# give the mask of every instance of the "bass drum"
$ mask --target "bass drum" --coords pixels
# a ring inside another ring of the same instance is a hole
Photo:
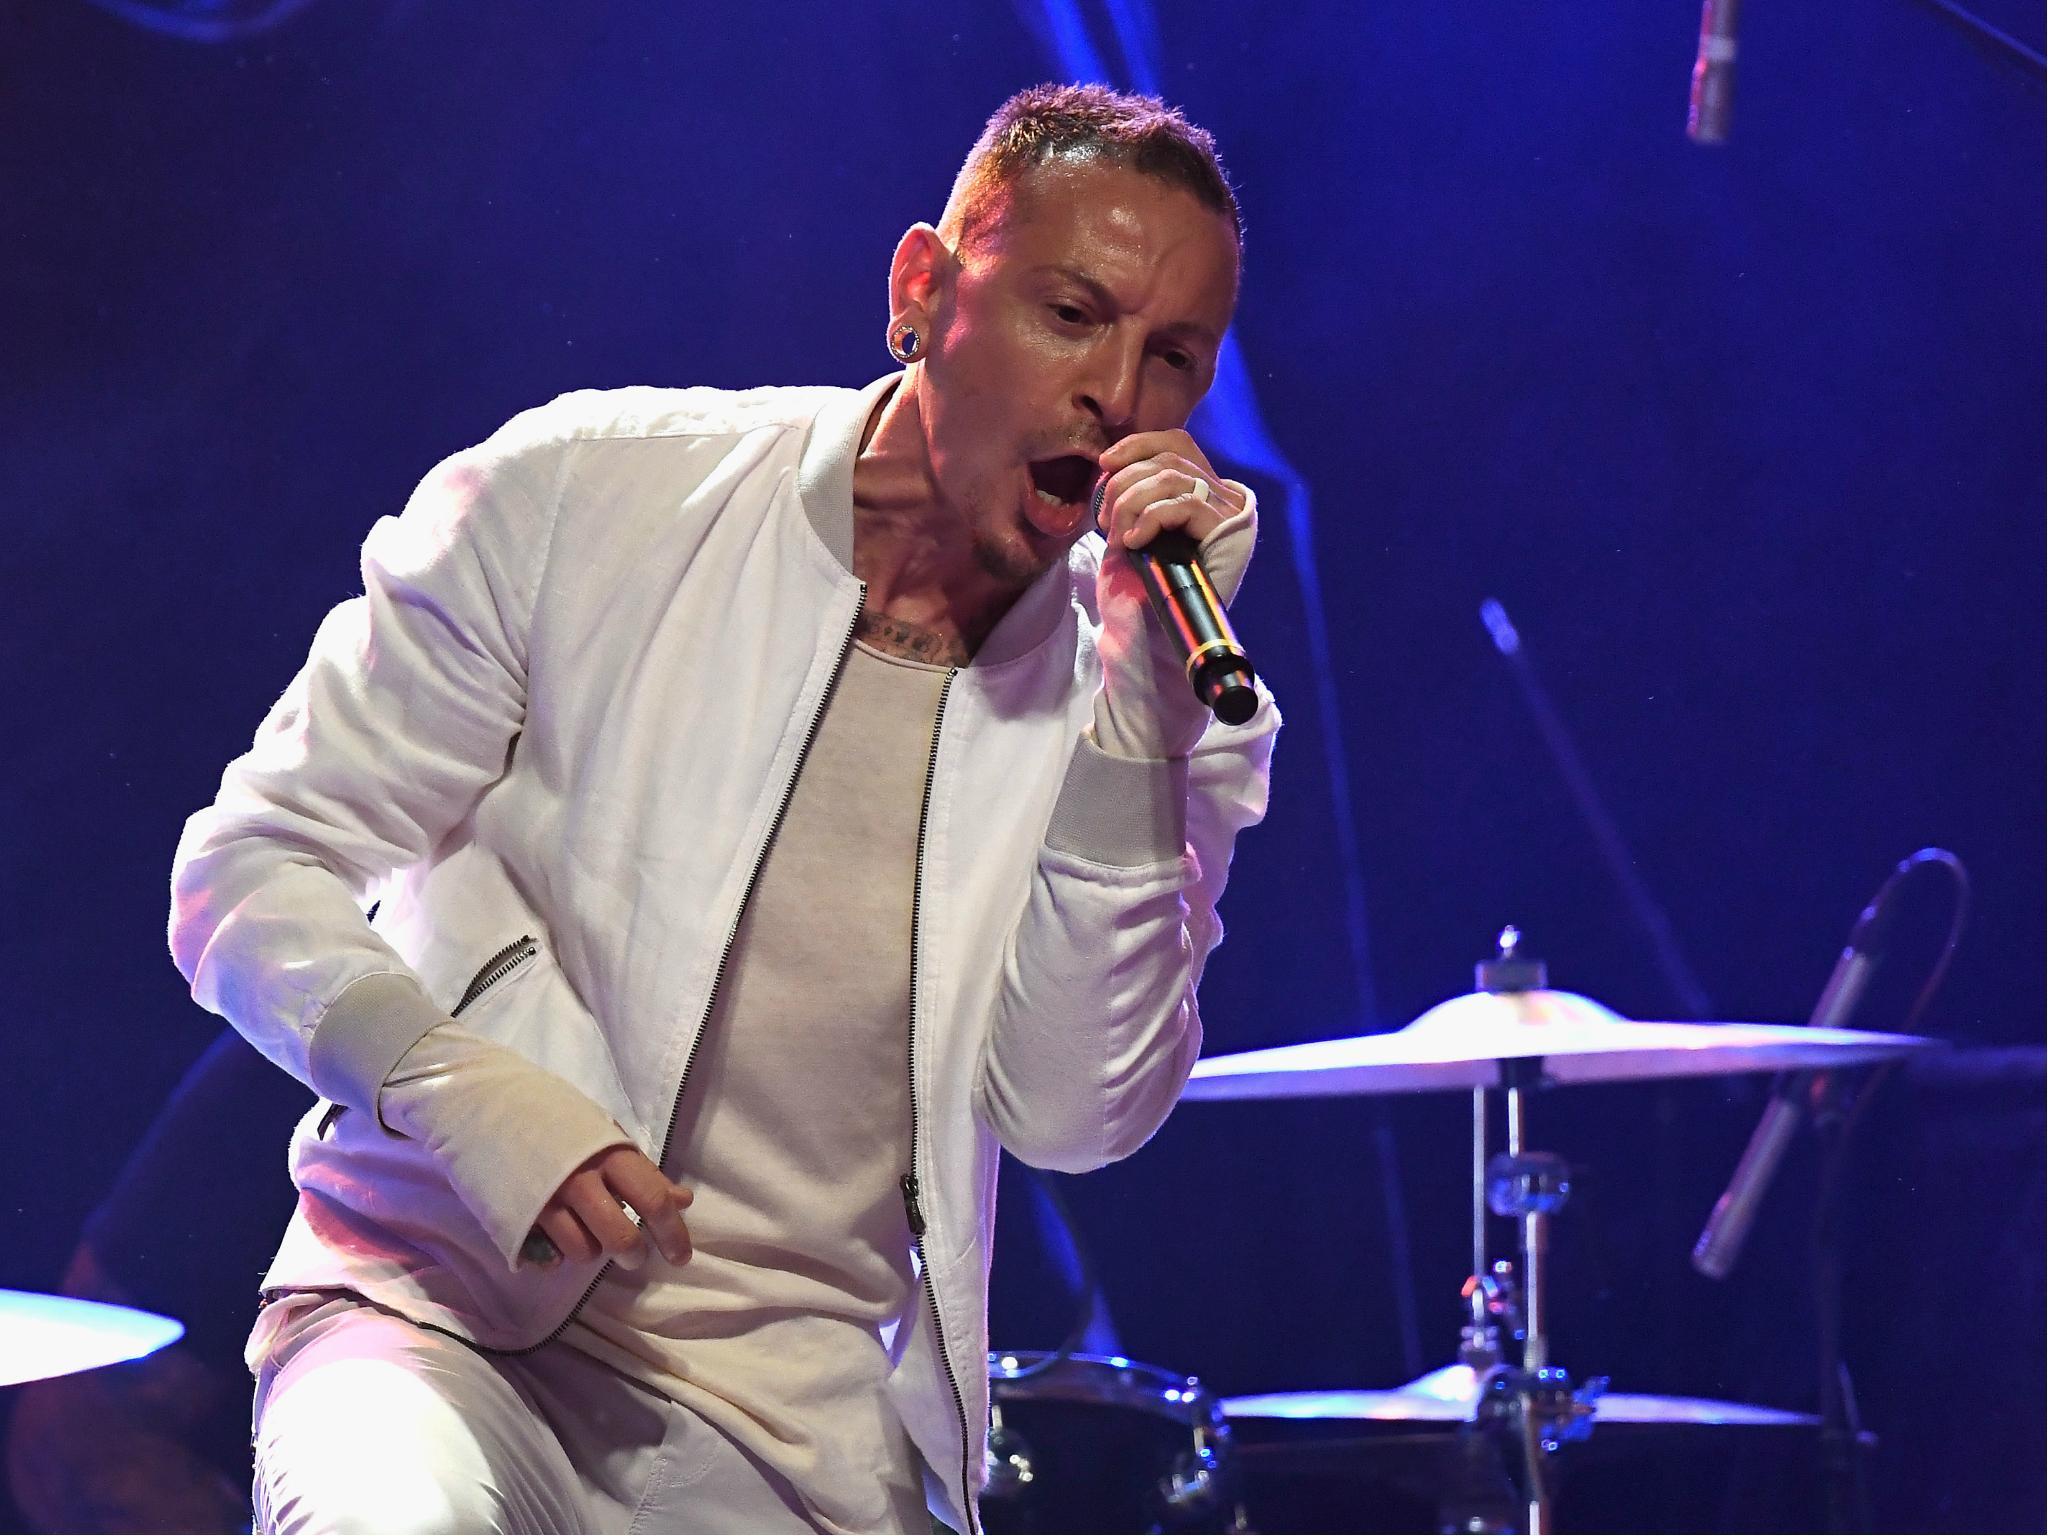
[[[989,1480],[980,1500],[984,1524],[989,1533],[1120,1532],[1237,1532],[1246,1530],[1230,1449],[1231,1433],[1219,1402],[1194,1379],[1119,1357],[1010,1352],[990,1355],[991,1414],[988,1447]]]

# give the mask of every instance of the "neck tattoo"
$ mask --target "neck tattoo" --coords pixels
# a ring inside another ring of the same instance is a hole
[[[934,631],[900,619],[863,610],[860,616],[857,631],[859,638],[875,649],[891,655],[928,664],[955,667],[967,665],[972,655],[958,637]]]

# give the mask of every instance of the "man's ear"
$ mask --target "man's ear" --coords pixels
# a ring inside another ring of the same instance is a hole
[[[908,228],[899,241],[892,260],[889,279],[890,314],[893,318],[919,320],[929,327],[934,316],[948,305],[958,261],[933,226],[922,221]]]

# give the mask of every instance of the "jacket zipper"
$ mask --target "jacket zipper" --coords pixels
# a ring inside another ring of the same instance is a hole
[[[910,1168],[901,1181],[905,1208],[926,1295],[929,1300],[941,1364],[952,1394],[960,1427],[962,1512],[972,1536],[978,1531],[972,1495],[970,1462],[972,1443],[962,1391],[947,1349],[937,1290],[924,1249],[925,1220],[916,1169],[919,1138],[916,1079],[917,980],[922,947],[922,893],[926,846],[941,730],[957,668],[948,670],[942,686],[933,728],[917,834],[911,916],[910,998],[907,1061],[910,1095]]]
[[[469,983],[458,1001],[450,1010],[450,1017],[458,1017],[486,992],[538,953],[538,943],[530,936],[523,936],[506,946],[486,961]]]
[[[487,960],[469,982],[459,1000],[450,1011],[450,1018],[458,1016],[477,1001],[484,993],[538,953],[538,943],[529,935],[513,941]],[[325,1138],[346,1106],[332,1103],[317,1127],[316,1138]]]
[[[686,1085],[704,1032],[712,1016],[741,923],[790,802],[800,773],[817,733],[832,690],[854,642],[868,587],[864,581],[831,673],[809,725],[767,833],[756,857],[739,905],[728,928],[707,998],[685,1060],[662,1140],[657,1167],[666,1167]],[[559,1338],[614,1266],[614,1260],[607,1259],[573,1306],[552,1331],[536,1343],[519,1349],[490,1351],[497,1354],[522,1355],[539,1350]]]

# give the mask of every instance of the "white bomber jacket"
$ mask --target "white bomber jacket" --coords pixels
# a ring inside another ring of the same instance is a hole
[[[345,1289],[493,1351],[528,1351],[556,1336],[596,1283],[599,1264],[517,1264],[529,1211],[473,1213],[419,1144],[382,1128],[374,1112],[381,1083],[425,1030],[449,1015],[579,1087],[659,1162],[740,914],[855,626],[864,592],[852,566],[852,473],[862,428],[895,376],[867,388],[633,389],[565,395],[435,468],[399,517],[380,520],[363,546],[364,594],[329,614],[305,665],[180,841],[173,878],[170,947],[196,998],[323,1097],[292,1138],[298,1204],[265,1290]],[[1214,913],[1237,830],[1263,815],[1276,712],[1269,696],[1245,727],[1213,725],[1187,761],[1120,760],[1084,739],[1100,677],[1094,574],[1103,546],[1092,533],[1021,596],[971,663],[947,678],[928,771],[914,910],[905,1194],[924,1281],[892,1335],[889,1397],[924,1459],[932,1507],[958,1529],[972,1518],[987,1408],[985,1301],[999,1144],[1030,1164],[1077,1172],[1129,1155],[1164,1122],[1200,1049],[1195,983],[1221,930]]]

